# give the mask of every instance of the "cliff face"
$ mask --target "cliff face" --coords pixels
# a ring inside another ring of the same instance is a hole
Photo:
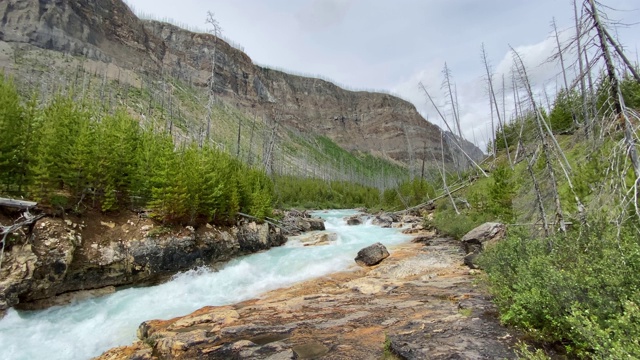
[[[254,65],[248,55],[211,35],[190,32],[169,24],[138,19],[121,0],[5,0],[0,3],[0,39],[6,42],[28,44],[43,48],[87,57],[94,60],[116,64],[121,68],[149,74],[167,73],[203,88],[209,85],[212,72],[212,59],[215,55],[214,85],[216,93],[227,101],[245,110],[274,119],[284,126],[302,132],[327,136],[346,149],[363,151],[405,162],[433,159],[431,153],[440,154],[440,129],[423,119],[412,104],[387,94],[347,91],[323,80],[292,75]],[[453,148],[445,144],[446,159],[453,161]]]

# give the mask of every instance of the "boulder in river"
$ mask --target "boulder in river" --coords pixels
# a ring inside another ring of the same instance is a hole
[[[385,228],[389,228],[393,225],[392,224],[394,221],[393,217],[386,213],[381,213],[383,214],[376,215],[372,222],[373,225],[376,225]]]
[[[285,216],[282,222],[286,229],[290,230],[288,233],[294,235],[302,233],[300,232],[313,231],[319,230],[317,231],[325,230],[324,220],[320,218],[312,218],[306,211],[302,212],[294,210],[291,210],[285,214]]]
[[[356,258],[354,259],[358,265],[365,266],[371,266],[375,265],[379,263],[390,255],[388,251],[384,245],[379,242],[364,248],[359,251]]]
[[[349,225],[359,225],[363,223],[362,219],[361,219],[360,215],[354,215],[350,216],[345,219],[348,226]]]
[[[489,246],[500,240],[504,237],[506,229],[504,224],[492,222],[487,222],[475,228],[462,237],[461,241],[463,242],[464,249],[467,254],[464,259],[464,263],[471,268],[475,269],[479,267],[475,261],[478,254],[482,252],[486,246]]]

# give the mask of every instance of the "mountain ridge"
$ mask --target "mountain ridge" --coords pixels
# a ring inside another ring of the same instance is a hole
[[[111,64],[141,74],[162,74],[167,73],[206,91],[213,73],[214,94],[246,112],[268,118],[289,128],[300,132],[326,136],[348,151],[360,151],[401,162],[415,168],[419,168],[419,162],[433,163],[443,152],[448,165],[454,164],[457,150],[446,142],[441,146],[442,130],[424,119],[410,102],[388,94],[347,90],[325,80],[290,74],[256,65],[248,55],[211,34],[195,33],[170,24],[151,20],[142,20],[121,0],[10,0],[0,5],[0,40],[10,43],[31,45]],[[466,145],[473,158],[482,158],[482,151]],[[215,50],[215,68],[212,72],[212,60]]]

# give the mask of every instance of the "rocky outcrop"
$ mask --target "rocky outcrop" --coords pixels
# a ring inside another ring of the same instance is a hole
[[[382,244],[378,242],[362,249],[358,252],[356,258],[354,259],[357,264],[363,266],[371,266],[379,264],[383,260],[390,256],[389,252],[386,247]]]
[[[314,218],[306,211],[291,210],[284,213],[282,223],[284,227],[287,231],[289,235],[298,235],[303,232],[312,231],[320,231],[325,230],[324,220],[320,218]]]
[[[167,71],[187,83],[204,88],[210,82],[214,45],[216,49],[214,78],[215,91],[233,105],[267,117],[274,117],[278,112],[279,123],[290,130],[319,135],[325,135],[346,149],[367,152],[407,163],[410,158],[431,160],[431,153],[441,154],[441,129],[425,120],[411,103],[388,94],[359,91],[347,91],[325,80],[293,75],[255,65],[246,54],[210,34],[194,33],[166,23],[138,19],[121,0],[7,0],[0,3],[0,40],[14,44],[28,44],[41,48],[87,58],[112,65],[122,70],[153,76]],[[457,149],[446,141],[444,147],[445,161],[453,164]],[[470,152],[482,157],[481,152]]]
[[[372,221],[372,224],[375,225],[385,228],[390,228],[394,222],[394,218],[390,215],[392,214],[383,213],[382,214],[376,215]]]
[[[483,251],[486,246],[490,246],[504,237],[506,229],[504,224],[492,222],[487,222],[475,228],[463,236],[461,240],[467,255],[464,258],[464,263],[473,269],[478,268],[478,264],[475,261],[478,255]]]
[[[138,331],[139,340],[132,345],[108,350],[98,360],[147,359],[382,359],[385,340],[390,349],[408,359],[516,359],[512,348],[517,339],[513,331],[502,327],[495,315],[497,309],[475,284],[468,268],[460,266],[463,254],[458,241],[439,237],[428,248],[418,244],[407,244],[394,249],[393,255],[375,268],[363,268],[312,280],[266,294],[260,298],[228,306],[206,307],[188,315],[168,320],[154,320],[142,322]]]
[[[89,226],[57,219],[44,219],[36,226],[35,235],[31,243],[13,246],[7,249],[0,273],[0,311],[13,306],[28,309],[40,308],[71,300],[78,295],[82,297],[99,295],[101,291],[75,294],[75,292],[96,289],[108,292],[109,287],[125,285],[141,285],[157,283],[180,271],[229,259],[239,255],[254,252],[283,244],[286,240],[280,229],[265,223],[243,222],[231,228],[221,229],[206,227],[196,230],[190,227],[174,229],[154,228],[147,224],[136,224],[130,220],[124,223],[104,222]]]

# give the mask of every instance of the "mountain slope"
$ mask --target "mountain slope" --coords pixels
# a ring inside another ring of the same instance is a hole
[[[172,78],[196,88],[202,98],[206,97],[212,71],[212,59],[215,51],[214,87],[216,95],[226,103],[238,108],[245,114],[252,114],[295,132],[326,136],[347,150],[364,152],[417,167],[422,160],[428,163],[434,161],[432,154],[441,154],[441,129],[423,119],[412,104],[388,94],[347,91],[327,81],[293,75],[278,71],[256,66],[246,54],[212,35],[191,32],[169,24],[139,19],[121,0],[10,0],[0,3],[0,40],[19,47],[27,44],[40,48],[85,58],[117,68],[118,81],[122,81],[121,73],[127,71],[136,75],[139,79],[130,80],[133,86],[144,87],[144,76],[160,81]],[[445,160],[453,165],[455,148],[445,143]],[[104,74],[114,80],[117,72],[112,70]],[[479,157],[482,152],[473,152]]]

